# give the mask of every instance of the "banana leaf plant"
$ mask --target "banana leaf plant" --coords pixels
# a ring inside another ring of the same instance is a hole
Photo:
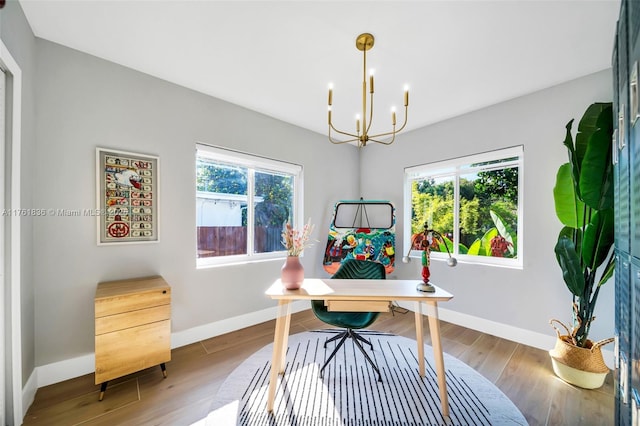
[[[613,275],[615,264],[614,252],[613,167],[611,159],[611,145],[613,130],[612,103],[594,103],[588,107],[579,123],[575,141],[572,136],[572,119],[566,126],[566,135],[564,143],[568,151],[568,162],[560,166],[556,178],[556,183],[553,191],[557,217],[564,226],[559,235],[555,250],[557,261],[562,271],[564,282],[573,296],[573,325],[571,331],[573,344],[580,347],[589,346],[588,334],[594,317],[594,311],[600,288]]]
[[[482,256],[507,257],[517,257],[517,239],[516,234],[496,210],[490,209],[490,215],[495,226],[489,229],[481,238],[477,238],[471,245],[468,250],[468,254]]]

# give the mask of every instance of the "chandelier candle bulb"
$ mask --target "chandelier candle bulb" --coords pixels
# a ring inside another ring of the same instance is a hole
[[[409,102],[409,92],[408,87],[405,86],[404,99],[404,106],[407,107]]]
[[[392,112],[392,125],[395,126],[396,124],[396,114],[395,109],[396,108],[392,109],[391,114]]]
[[[373,94],[374,92],[374,81],[373,70],[371,70],[370,73],[370,93]]]
[[[331,106],[332,104],[332,89],[330,85],[328,93],[328,105]]]

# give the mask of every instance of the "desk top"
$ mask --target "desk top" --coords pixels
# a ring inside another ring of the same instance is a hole
[[[416,287],[421,281],[416,279],[410,280],[399,280],[387,279],[383,280],[373,279],[322,279],[306,278],[301,288],[297,290],[286,290],[279,279],[274,282],[264,294],[274,299],[283,299],[298,300],[302,299],[349,300],[380,300],[447,301],[451,299],[453,295],[435,286],[436,291],[432,293],[417,291]]]

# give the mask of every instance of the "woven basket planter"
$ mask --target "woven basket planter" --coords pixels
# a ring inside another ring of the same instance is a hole
[[[613,338],[604,339],[595,343],[588,339],[585,347],[579,347],[572,344],[572,340],[569,329],[559,321],[551,319],[550,323],[556,331],[557,335],[556,343],[554,349],[549,351],[553,365],[554,373],[563,380],[571,384],[588,389],[594,389],[602,386],[609,370],[603,359],[601,347],[613,341]],[[561,331],[554,323],[558,324],[564,328],[567,334],[561,334]]]

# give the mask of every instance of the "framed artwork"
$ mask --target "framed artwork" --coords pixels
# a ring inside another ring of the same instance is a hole
[[[97,238],[98,245],[130,243],[159,242],[158,226],[159,157],[150,155],[96,148],[97,194],[98,227]]]

